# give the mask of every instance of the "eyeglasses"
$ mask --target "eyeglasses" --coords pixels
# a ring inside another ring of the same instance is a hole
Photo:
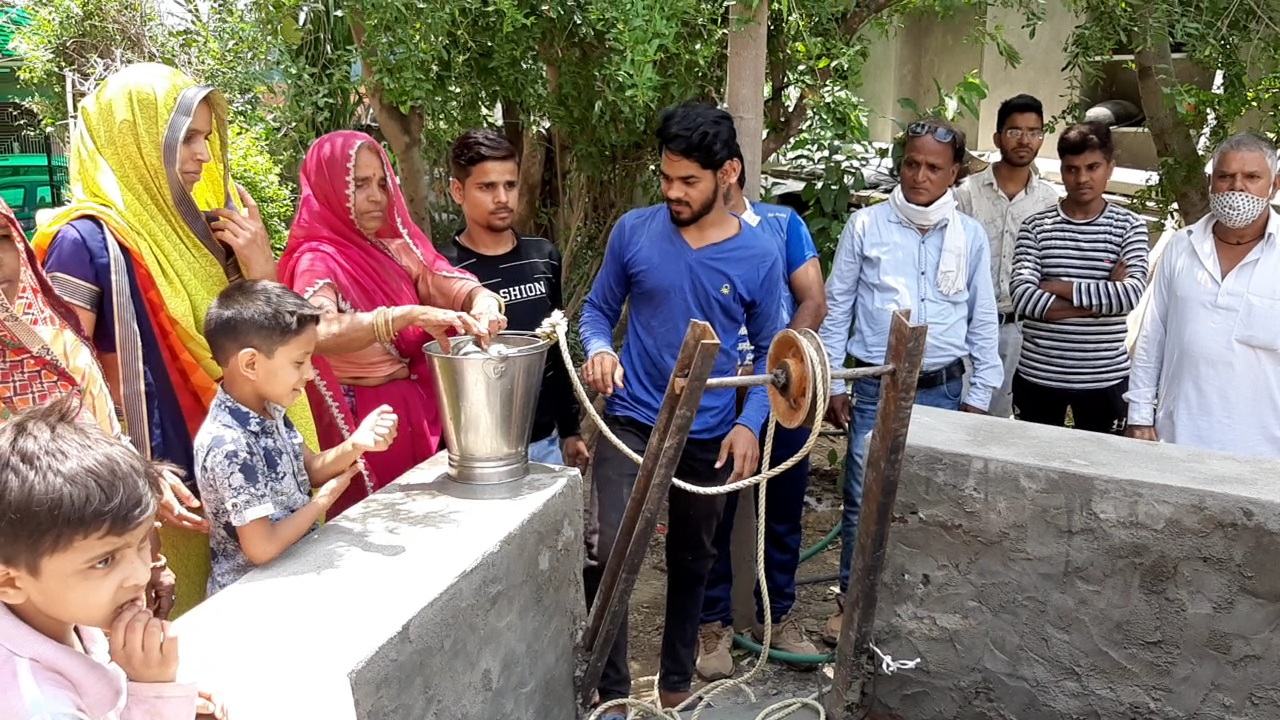
[[[951,144],[956,139],[957,134],[954,130],[924,122],[916,122],[908,125],[906,133],[908,137],[920,137],[928,135],[931,136],[940,143]]]
[[[1003,131],[1003,134],[1011,139],[1018,140],[1025,137],[1036,140],[1043,140],[1046,135],[1045,130],[1025,130],[1018,128],[1010,128]]]

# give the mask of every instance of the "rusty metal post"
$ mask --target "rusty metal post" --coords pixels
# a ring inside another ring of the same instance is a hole
[[[904,458],[905,448],[920,368],[924,354],[927,326],[909,324],[909,311],[897,311],[892,320],[885,362],[893,367],[892,373],[882,378],[877,418],[865,458],[862,508],[844,607],[843,624],[837,647],[833,684],[823,703],[828,715],[834,719],[855,718],[861,703],[864,682],[875,667],[867,662],[874,624],[879,580],[883,570],[893,509]]]
[[[579,675],[578,689],[582,706],[587,707],[601,676],[606,658],[629,608],[629,601],[686,441],[720,347],[720,342],[709,324],[701,321],[691,321],[670,381],[612,549],[588,621],[582,644],[586,662]]]

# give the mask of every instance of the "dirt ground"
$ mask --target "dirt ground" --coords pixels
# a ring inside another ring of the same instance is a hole
[[[666,577],[663,559],[664,545],[660,527],[651,544],[632,599],[630,618],[630,650],[633,698],[653,700],[662,630]],[[837,488],[839,467],[831,467],[827,459],[829,450],[838,447],[843,457],[844,438],[821,438],[811,454],[812,471],[806,500],[807,510],[803,520],[805,549],[815,544],[839,522],[842,504]],[[807,672],[793,670],[770,662],[749,684],[759,699],[801,697],[818,692],[831,678],[832,666],[826,665]],[[827,619],[835,609],[836,580],[799,585],[794,611],[812,641],[821,651],[827,649],[820,638]],[[832,575],[838,572],[840,550],[838,539],[825,550],[801,565],[798,574],[798,581]],[[756,663],[756,656],[745,650],[735,648],[738,676],[744,675]],[[731,691],[716,698],[714,704],[719,707],[747,702],[745,694]],[[696,680],[695,688],[704,684]]]

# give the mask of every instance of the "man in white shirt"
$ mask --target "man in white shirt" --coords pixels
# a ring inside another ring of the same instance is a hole
[[[1173,236],[1154,273],[1151,298],[1138,335],[1130,374],[1128,436],[1245,455],[1280,458],[1280,218],[1268,201],[1280,188],[1275,144],[1258,135],[1246,133],[1230,137],[1215,150],[1210,178],[1210,215]]]
[[[997,113],[997,123],[993,141],[1002,158],[981,172],[968,178],[954,193],[960,211],[978,220],[986,231],[990,242],[991,270],[999,315],[999,353],[1004,371],[1004,382],[994,394],[988,409],[991,415],[1006,418],[1012,416],[1012,382],[1019,360],[1022,342],[1021,328],[1014,315],[1010,286],[1012,259],[1019,230],[1025,219],[1032,214],[1054,206],[1059,200],[1058,190],[1038,177],[1034,163],[1045,137],[1042,101],[1028,94],[1019,94],[1002,102]]]

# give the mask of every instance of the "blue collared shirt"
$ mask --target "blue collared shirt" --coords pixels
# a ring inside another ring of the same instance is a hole
[[[884,202],[855,212],[844,226],[826,286],[828,312],[819,334],[829,354],[832,367],[843,367],[847,355],[872,364],[884,362],[893,310],[910,309],[912,322],[928,325],[923,371],[942,368],[960,358],[972,358],[973,371],[967,404],[985,411],[995,390],[1003,383],[1003,371],[998,352],[998,316],[990,269],[988,237],[981,225],[968,215],[957,214],[969,241],[967,288],[949,296],[939,290],[936,283],[946,222],[921,233]],[[847,393],[845,381],[835,380],[832,394]]]

